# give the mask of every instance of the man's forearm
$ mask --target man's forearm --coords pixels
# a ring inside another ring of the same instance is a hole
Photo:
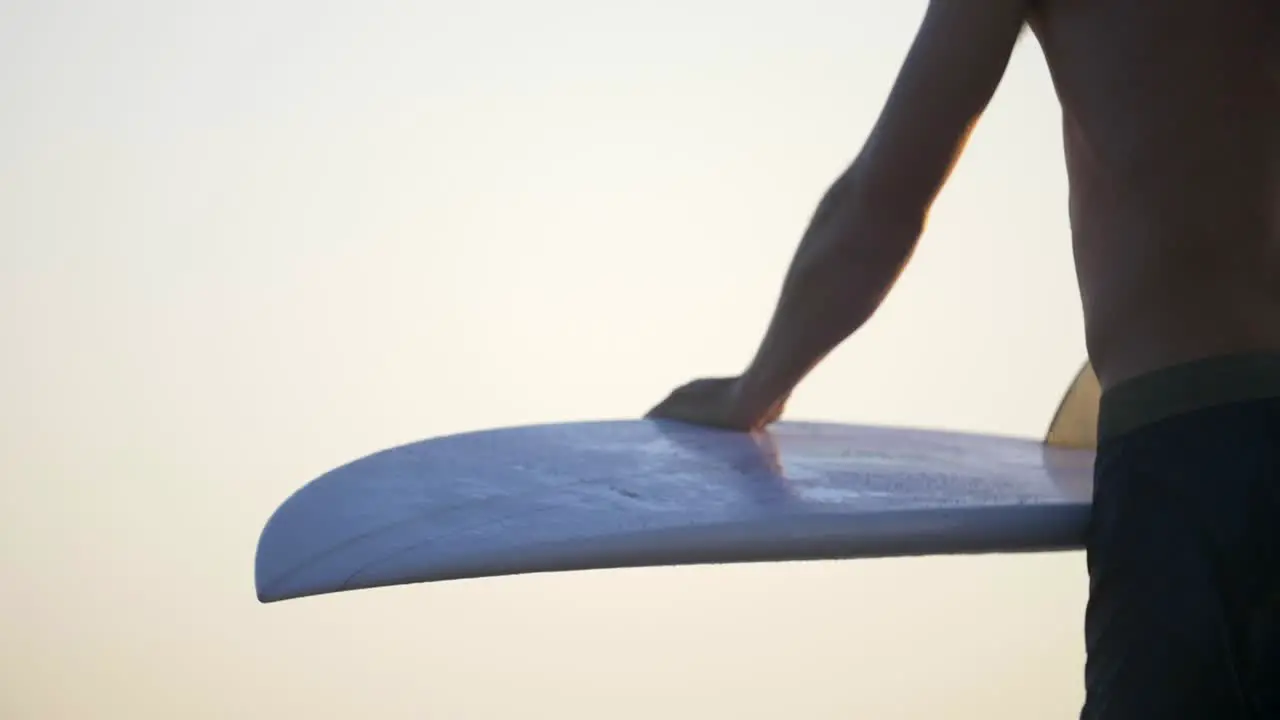
[[[817,363],[869,319],[882,302],[909,259],[923,229],[926,207],[895,210],[863,193],[848,176],[834,185],[816,212],[787,273],[778,305],[759,351],[739,382],[744,403],[755,411],[770,408],[785,398]]]

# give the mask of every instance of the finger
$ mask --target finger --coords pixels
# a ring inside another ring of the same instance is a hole
[[[646,414],[646,418],[666,414],[675,411],[683,405],[688,405],[687,400],[694,390],[694,386],[700,381],[694,381],[678,387]]]
[[[646,413],[645,417],[651,419],[656,418],[669,417],[679,406],[679,398],[673,393],[656,405]]]

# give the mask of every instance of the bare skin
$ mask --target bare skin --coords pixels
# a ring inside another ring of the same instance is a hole
[[[741,376],[696,381],[677,389],[648,415],[740,430],[758,429],[779,418],[791,391],[820,360],[872,316],[911,257],[933,201],[1000,81],[1024,25],[1033,29],[1047,60],[1062,107],[1074,254],[1085,319],[1088,353],[1104,390],[1135,376],[1194,359],[1260,350],[1280,352],[1280,0],[933,0],[876,126],[860,154],[822,200],[789,269],[774,317],[754,360]]]

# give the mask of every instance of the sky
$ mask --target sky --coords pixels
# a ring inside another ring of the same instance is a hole
[[[1078,553],[583,572],[380,589],[260,606],[253,595],[253,553],[262,524],[291,491],[330,468],[379,449],[437,435],[525,423],[636,417],[684,380],[741,371],[766,324],[788,261],[820,194],[856,153],[878,113],[926,2],[662,0],[647,3],[232,0],[209,2],[15,0],[0,5],[0,497],[0,716],[17,720],[205,718],[807,718],[1075,718],[1082,697],[1084,557]],[[788,417],[1040,436],[1085,353],[1071,256],[1058,106],[1037,44],[1027,36],[932,217],[918,254],[880,313],[798,388]]]

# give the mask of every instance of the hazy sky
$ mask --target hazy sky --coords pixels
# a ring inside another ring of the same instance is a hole
[[[692,376],[739,371],[759,338],[794,246],[819,195],[860,147],[925,7],[923,0],[597,3],[584,0],[429,2],[18,0],[0,4],[0,556],[0,716],[17,720],[208,718],[678,718],[1075,718],[1081,697],[1083,554],[597,572],[396,588],[258,606],[252,588],[253,549],[263,522],[288,493],[329,468],[380,448],[439,434],[527,422],[633,417]],[[917,258],[878,317],[803,384],[789,408],[794,418],[918,425],[1039,436],[1085,353],[1070,253],[1057,105],[1036,43],[1027,37],[969,151],[937,205]]]

